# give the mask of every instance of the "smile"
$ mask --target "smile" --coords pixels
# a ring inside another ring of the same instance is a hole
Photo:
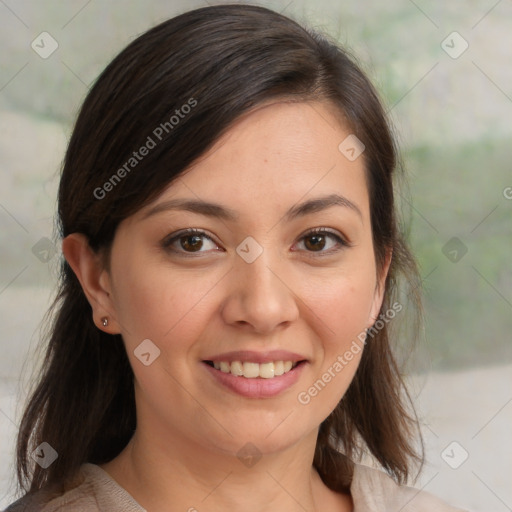
[[[288,359],[271,361],[254,362],[255,357],[250,360],[231,359],[231,363],[225,360],[229,357],[223,357],[215,360],[207,359],[202,361],[202,366],[212,378],[212,382],[238,395],[254,399],[271,398],[281,394],[290,388],[297,382],[309,362],[303,359],[292,361]]]
[[[244,377],[248,379],[254,379],[258,378],[269,379],[283,375],[287,373],[297,366],[298,362],[286,361],[277,361],[261,363],[245,361],[232,361],[231,363],[227,361],[207,361],[207,364],[224,373],[229,373],[232,375],[239,377]]]

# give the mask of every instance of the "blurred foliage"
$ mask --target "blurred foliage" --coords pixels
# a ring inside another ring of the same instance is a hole
[[[510,361],[512,357],[512,345],[510,341],[510,316],[512,312],[512,269],[511,262],[512,242],[511,201],[504,198],[503,189],[510,184],[510,142],[506,140],[487,140],[474,145],[410,148],[404,159],[412,175],[411,190],[414,200],[412,216],[411,244],[421,266],[423,276],[429,275],[424,282],[426,314],[426,337],[433,359],[433,364],[439,368]],[[442,253],[443,246],[455,235],[467,248],[467,253],[455,264]]]

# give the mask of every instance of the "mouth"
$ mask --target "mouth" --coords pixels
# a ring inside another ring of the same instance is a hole
[[[230,362],[228,361],[221,361],[205,360],[203,362],[220,372],[247,379],[271,379],[282,376],[293,370],[298,366],[306,363],[306,360],[293,361],[289,360],[280,360],[261,363],[256,362],[235,360]]]

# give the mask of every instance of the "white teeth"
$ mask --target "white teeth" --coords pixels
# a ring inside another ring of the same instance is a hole
[[[284,365],[283,361],[276,361],[274,364],[274,375],[277,376],[284,374]]]
[[[269,362],[269,363],[260,364],[259,367],[259,376],[266,379],[275,377],[274,376],[275,368],[275,366],[273,362]]]
[[[244,373],[243,364],[239,361],[233,361],[231,364],[230,369],[231,373],[236,376],[242,376]]]
[[[261,366],[257,363],[248,362],[244,362],[243,365],[243,375],[247,378],[254,378],[259,377],[259,368]]]
[[[235,361],[230,363],[222,361],[218,362],[217,361],[213,363],[214,368],[225,373],[230,373],[236,376],[242,376],[246,378],[261,378],[270,379],[288,372],[298,364],[297,362],[287,361],[278,361],[259,364],[260,363]]]

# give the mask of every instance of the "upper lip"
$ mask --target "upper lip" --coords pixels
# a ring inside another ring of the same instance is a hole
[[[211,356],[204,359],[205,361],[220,362],[228,362],[239,361],[244,362],[265,363],[277,361],[287,361],[298,362],[308,359],[301,355],[283,350],[276,350],[260,352],[245,350],[233,351]]]

